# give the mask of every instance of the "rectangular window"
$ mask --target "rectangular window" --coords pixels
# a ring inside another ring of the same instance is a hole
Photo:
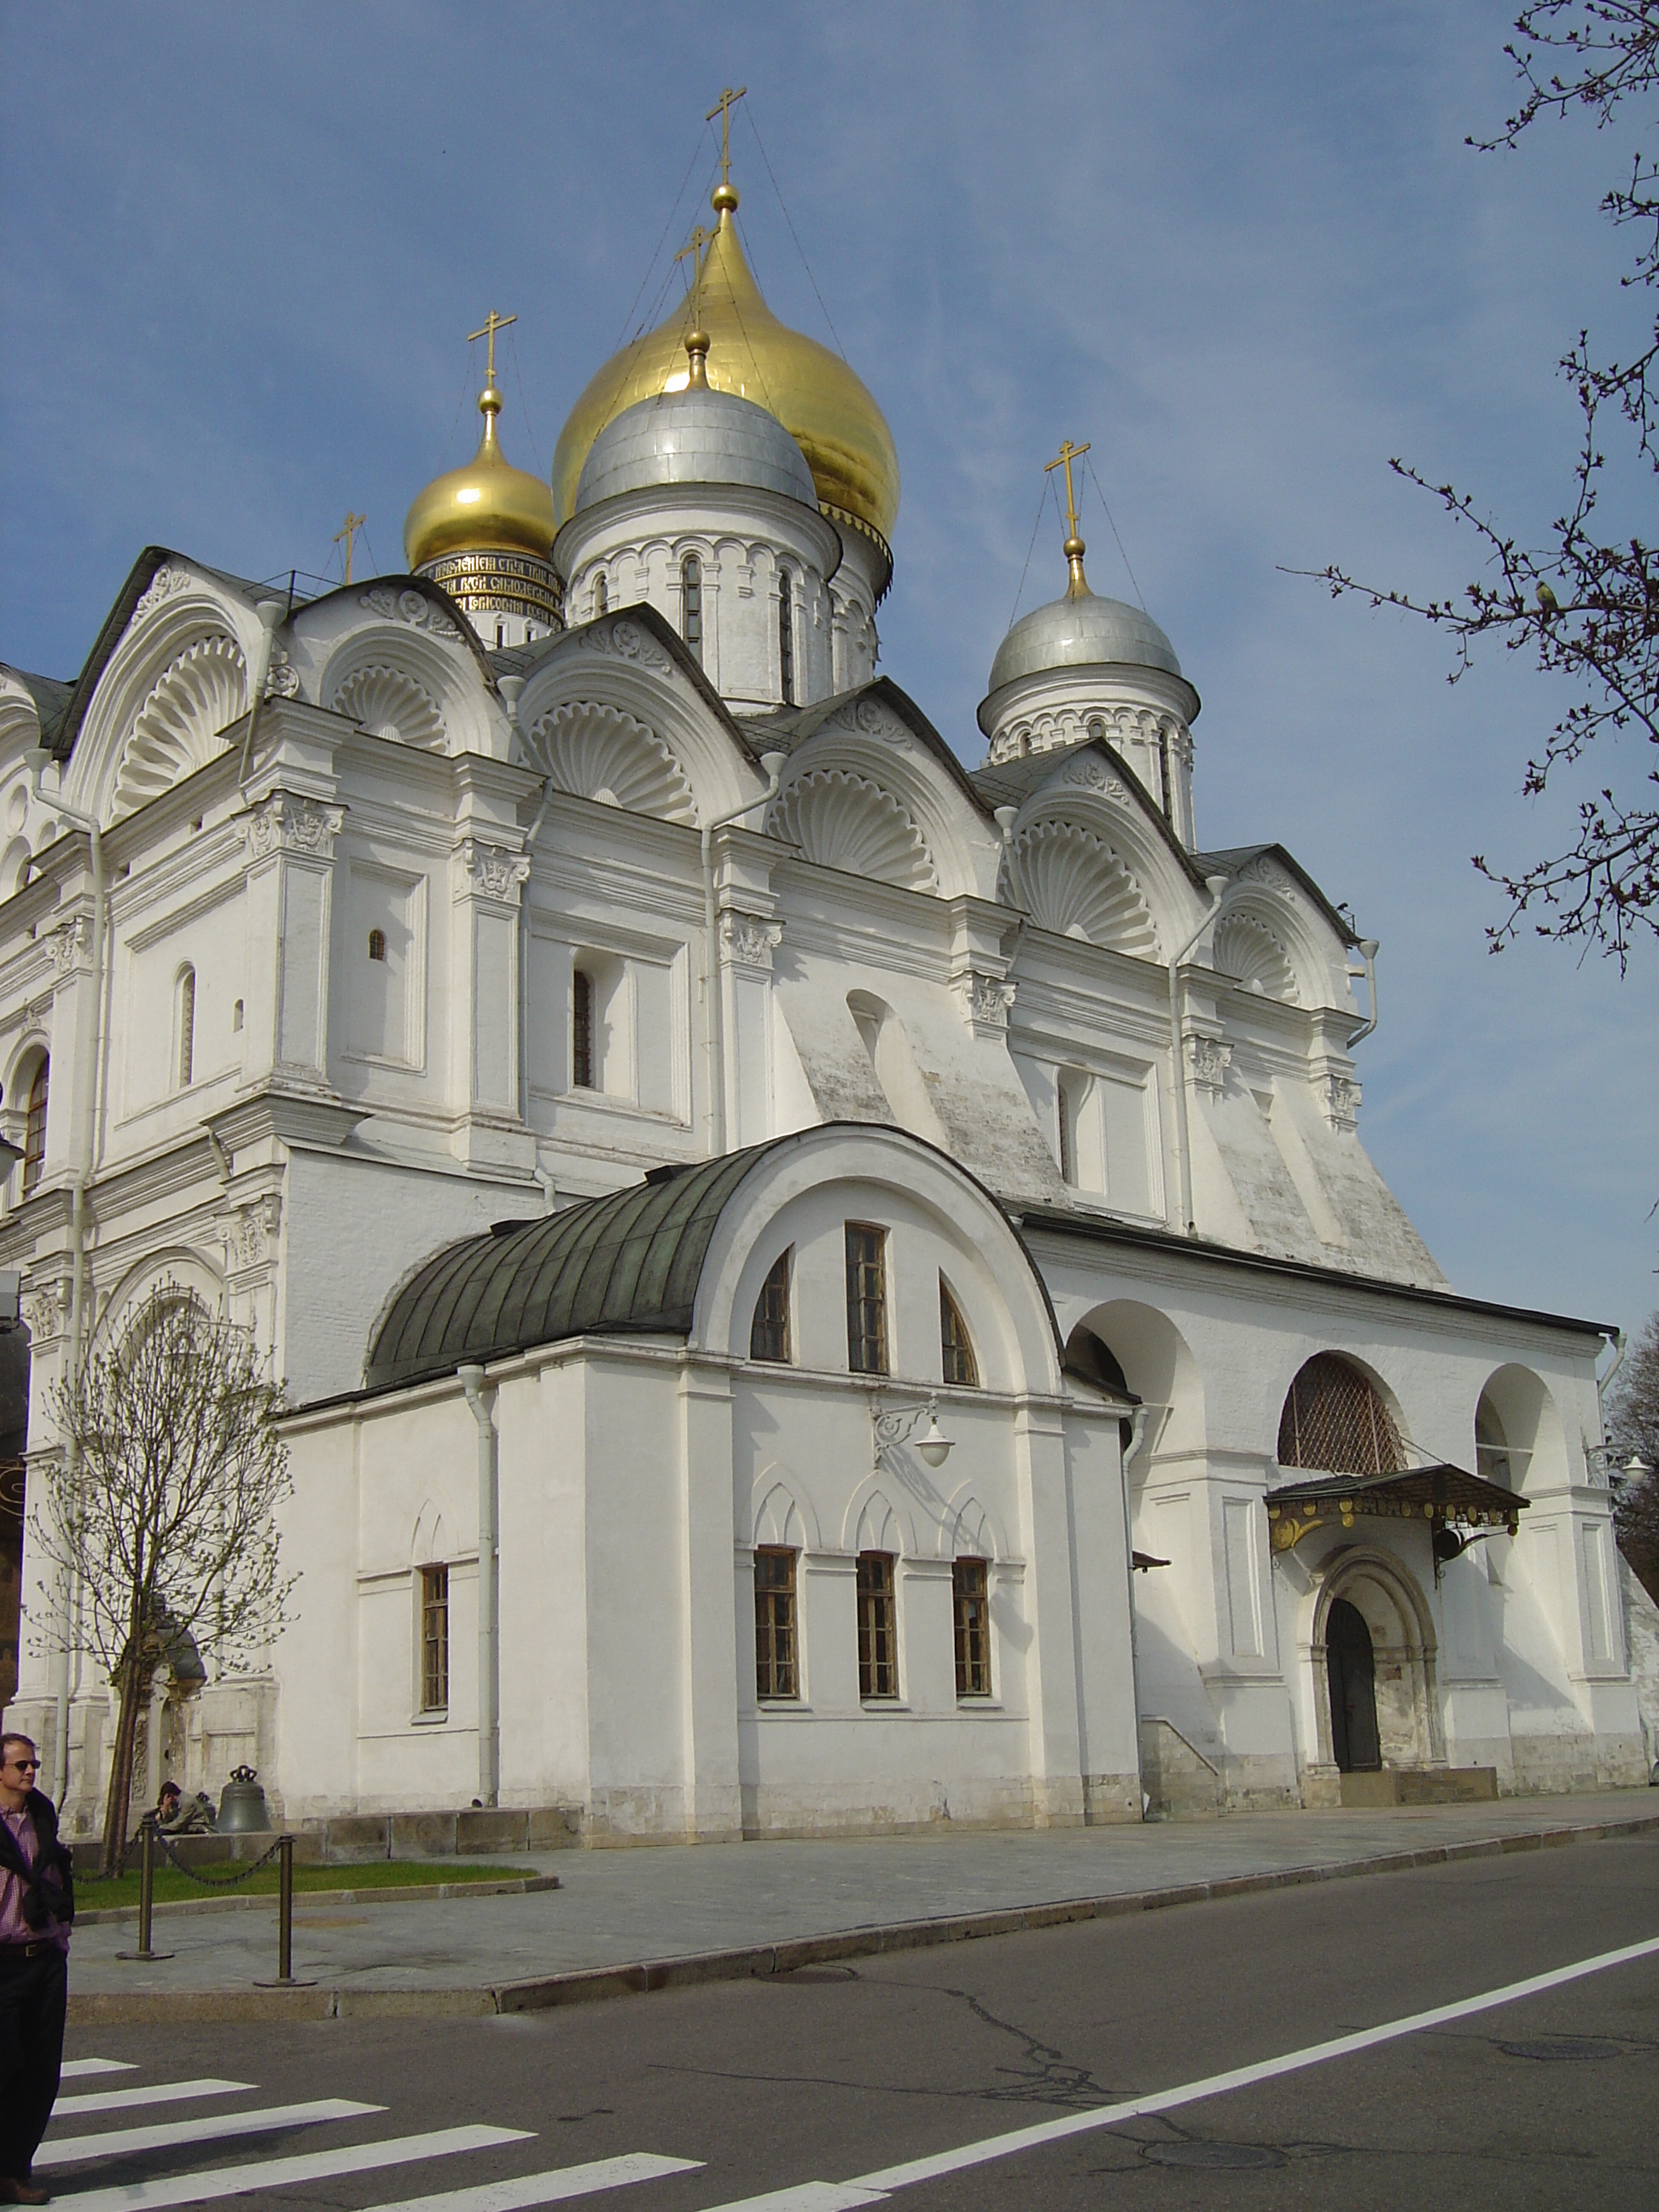
[[[991,1680],[987,1570],[983,1560],[959,1558],[953,1562],[953,1586],[957,1694],[960,1699],[990,1696]]]
[[[848,1362],[850,1372],[884,1375],[889,1372],[884,1267],[885,1231],[878,1227],[849,1222],[845,1226]]]
[[[447,1711],[448,1704],[448,1572],[447,1565],[426,1566],[420,1570],[421,1607],[421,1710],[424,1712]]]
[[[791,1361],[789,1314],[789,1281],[791,1251],[786,1250],[771,1268],[759,1294],[751,1320],[750,1359],[786,1364]]]
[[[892,1698],[898,1695],[893,1556],[879,1553],[860,1553],[857,1562],[858,1640],[860,1698],[864,1699]]]
[[[592,975],[579,968],[573,974],[572,1009],[572,1085],[574,1088],[592,1089],[593,1082],[593,989]]]
[[[755,1556],[755,1588],[757,1698],[763,1700],[793,1699],[799,1696],[796,1644],[795,1586],[795,1553],[788,1548],[758,1547]]]

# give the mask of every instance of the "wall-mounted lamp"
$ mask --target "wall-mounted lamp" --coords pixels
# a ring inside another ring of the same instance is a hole
[[[883,1450],[914,1442],[915,1449],[931,1468],[941,1468],[953,1447],[954,1439],[942,1432],[937,1419],[937,1394],[931,1394],[926,1401],[906,1408],[884,1409],[873,1400],[871,1406],[874,1465],[879,1467]],[[915,1433],[924,1414],[928,1425],[919,1437]]]

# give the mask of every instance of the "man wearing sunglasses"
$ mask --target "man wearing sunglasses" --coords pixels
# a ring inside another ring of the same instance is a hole
[[[9,1731],[0,1736],[0,2204],[41,2205],[49,2201],[50,2191],[31,2180],[32,2161],[58,2093],[66,2006],[67,1958],[74,1899],[69,1850],[58,1841],[56,1808],[35,1785],[40,1766],[35,1745],[26,1735]]]

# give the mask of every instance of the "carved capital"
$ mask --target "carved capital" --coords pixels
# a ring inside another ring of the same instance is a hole
[[[953,987],[963,1009],[964,1018],[975,1034],[1003,1035],[1006,1030],[1008,1012],[1015,1000],[1017,987],[993,970],[968,968],[953,979]]]
[[[86,916],[77,916],[61,925],[52,933],[52,956],[54,975],[60,979],[87,963],[90,953],[90,925]]]
[[[277,792],[240,818],[238,827],[249,862],[261,860],[277,852],[291,853],[318,860],[331,859],[334,841],[343,826],[345,810],[339,805],[319,805],[310,799]]]
[[[1351,1132],[1356,1129],[1362,1088],[1352,1078],[1340,1075],[1329,1075],[1324,1080],[1322,1104],[1327,1120],[1334,1130]]]
[[[721,916],[720,934],[726,957],[732,963],[770,969],[773,953],[782,939],[783,924],[769,916],[730,909]]]
[[[1191,1078],[1199,1089],[1215,1100],[1224,1095],[1234,1047],[1218,1039],[1202,1036],[1189,1036],[1187,1040],[1187,1054]]]
[[[516,902],[520,887],[527,880],[531,865],[526,856],[468,836],[454,850],[455,896],[478,896],[505,902]]]
[[[216,1224],[225,1249],[228,1272],[237,1273],[266,1265],[276,1259],[282,1210],[281,1196],[272,1192],[240,1205],[218,1216]]]
[[[21,1311],[33,1345],[38,1347],[60,1336],[66,1327],[70,1301],[68,1282],[47,1279],[30,1285],[21,1299]]]

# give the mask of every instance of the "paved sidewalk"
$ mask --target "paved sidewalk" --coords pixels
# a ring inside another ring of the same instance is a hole
[[[158,1916],[152,1942],[174,1956],[149,1965],[116,1959],[137,1940],[133,1919],[77,1930],[71,1963],[71,2019],[79,2021],[508,2011],[714,1978],[785,1971],[818,1960],[1200,1899],[1204,1897],[1616,1835],[1659,1837],[1659,1791],[1627,1791],[1468,1806],[1234,1815],[1217,1821],[1030,1832],[951,1832],[881,1838],[559,1852],[511,1863],[560,1876],[557,1890],[467,1900],[464,1908],[301,1896],[294,1911],[294,1971],[310,1988],[258,1990],[276,1972],[276,1911]]]

